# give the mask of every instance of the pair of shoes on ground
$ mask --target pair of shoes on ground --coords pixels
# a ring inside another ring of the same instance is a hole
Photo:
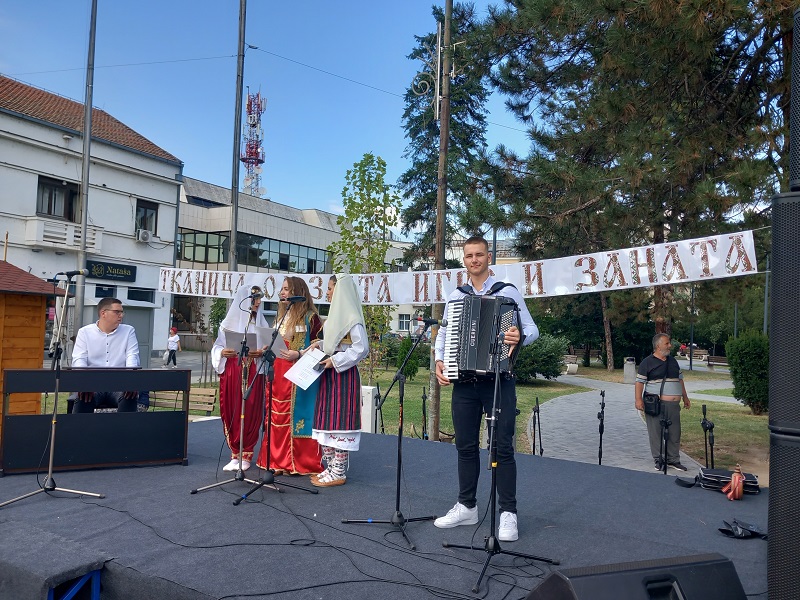
[[[668,468],[674,469],[680,471],[685,472],[689,469],[683,465],[679,462],[672,463],[667,463]],[[663,463],[660,459],[656,459],[654,463],[654,469],[657,471],[663,471]]]
[[[479,519],[477,507],[469,508],[460,503],[456,503],[454,507],[444,516],[439,518],[434,521],[434,525],[439,528],[451,528],[463,525],[474,525],[478,523]],[[518,533],[517,514],[509,512],[501,512],[497,536],[499,541],[506,542],[516,541],[518,538]]]
[[[311,475],[310,480],[311,484],[317,487],[330,487],[342,485],[346,484],[346,476],[338,476],[328,469],[326,469],[321,474]]]
[[[239,466],[239,459],[237,458],[231,460],[228,464],[224,466],[222,470],[232,472],[238,470]],[[245,471],[249,469],[251,465],[250,461],[246,460],[242,460],[242,470]]]

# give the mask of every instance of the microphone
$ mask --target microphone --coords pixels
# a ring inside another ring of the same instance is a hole
[[[249,296],[246,297],[252,299],[254,299],[253,300],[262,298],[265,296],[264,295],[261,290],[258,286],[254,286],[252,287],[251,288],[251,292]]]
[[[89,273],[88,269],[80,269],[76,270],[56,273],[56,276],[61,275],[65,275],[68,279],[74,276],[79,275],[87,276]]]
[[[415,319],[419,322],[423,322],[427,326],[436,326],[438,325],[447,327],[447,321],[448,320],[444,319],[440,321],[436,319],[428,318],[418,317]]]
[[[292,303],[304,301],[307,299],[305,296],[290,296],[282,300],[284,302]]]

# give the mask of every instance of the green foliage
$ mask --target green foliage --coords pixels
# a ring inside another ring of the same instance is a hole
[[[537,374],[549,380],[555,378],[563,372],[563,355],[567,353],[569,341],[566,337],[559,337],[543,333],[537,340],[519,350],[520,354],[517,358],[514,370],[520,383],[529,383],[537,378]]]
[[[227,312],[227,303],[226,298],[214,298],[212,302],[209,317],[209,326],[215,339],[218,334],[219,327]]]
[[[527,157],[499,148],[492,157],[492,195],[502,200],[517,229],[518,246],[532,259],[665,242],[740,229],[750,213],[762,214],[772,194],[787,181],[787,109],[763,110],[764,106],[787,106],[789,71],[772,67],[787,60],[786,31],[791,28],[793,5],[789,0],[726,3],[722,12],[718,0],[699,0],[693,3],[673,2],[604,3],[593,0],[522,0],[506,2],[491,12],[482,27],[484,57],[496,89],[508,96],[507,107],[529,128],[532,144]],[[646,320],[668,331],[672,320],[681,317],[669,286],[653,287]],[[698,19],[698,14],[716,14],[714,19]]]
[[[401,205],[399,197],[385,181],[387,163],[380,157],[366,152],[360,162],[354,164],[353,168],[347,171],[345,178],[346,182],[342,192],[344,213],[336,219],[340,229],[340,239],[329,246],[335,271],[350,273],[379,273],[385,271],[385,257],[390,245],[389,228],[396,226]],[[380,363],[385,352],[383,337],[389,330],[392,306],[368,306],[363,309],[370,347],[366,368],[370,385],[372,384],[375,370]]]
[[[418,373],[420,362],[417,352],[416,352],[410,356],[403,370],[403,373],[407,379],[412,380]],[[395,365],[399,368],[401,365],[404,359],[411,349],[413,343],[410,337],[406,335],[400,342]]]
[[[447,159],[447,213],[445,217],[445,246],[461,226],[473,229],[491,223],[485,206],[489,201],[476,176],[477,165],[486,146],[486,104],[489,93],[469,40],[476,27],[474,6],[455,2],[451,23],[451,44],[457,44],[454,57],[457,71],[450,84],[450,111]],[[436,47],[435,27],[433,32],[416,37],[417,44],[407,58],[421,62],[420,73],[406,92],[403,125],[409,143],[405,154],[412,166],[399,177],[398,184],[406,201],[402,216],[404,233],[415,232],[415,241],[403,260],[408,264],[429,261],[434,252],[438,182],[440,123],[434,119],[432,100],[436,57],[429,52]],[[442,8],[433,6],[434,19],[443,25],[444,15]],[[419,94],[425,86],[429,86],[427,93]]]
[[[395,365],[401,340],[392,336],[384,336],[382,343],[385,351],[383,359],[385,362],[387,369],[389,364]]]
[[[753,331],[749,331],[735,339],[730,339],[726,344],[725,348],[731,375],[734,385],[734,397],[750,408],[753,414],[758,415],[768,411],[769,401],[768,393],[769,367],[769,338],[761,333]]]

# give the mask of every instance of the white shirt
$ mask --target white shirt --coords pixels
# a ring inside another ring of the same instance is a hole
[[[176,334],[174,335],[169,337],[168,340],[168,350],[176,350],[176,352],[178,348],[178,344],[180,340],[180,336]]]
[[[521,342],[523,346],[531,343],[539,337],[539,331],[529,312],[522,296],[514,286],[507,286],[498,291],[495,295],[509,298],[515,301],[519,309],[519,328],[521,332]],[[447,327],[441,326],[436,336],[435,349],[435,360],[444,360],[445,332]],[[481,296],[486,294],[497,281],[493,276],[489,276],[480,289],[473,288],[475,295]],[[444,320],[448,319],[450,302],[464,298],[466,294],[457,289],[450,294],[444,313]]]
[[[75,342],[72,355],[72,367],[79,368],[83,367],[106,368],[140,367],[139,349],[134,327],[122,323],[111,333],[104,333],[95,322],[79,329]]]
[[[361,323],[357,323],[350,330],[349,334],[352,344],[338,344],[336,348],[336,353],[331,356],[333,366],[337,372],[343,372],[353,367],[369,353],[369,348],[368,339],[365,327]]]

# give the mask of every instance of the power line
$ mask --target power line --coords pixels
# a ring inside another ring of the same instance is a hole
[[[181,59],[132,63],[126,63],[107,65],[103,65],[95,66],[95,69],[101,69],[125,67],[176,63],[189,62],[236,58],[236,55],[224,55],[222,56],[205,57]],[[57,69],[38,71],[32,71],[10,74],[8,75],[15,78],[19,76],[77,71],[85,70],[85,67]]]
[[[248,44],[248,49],[255,50],[318,72],[364,87],[389,95],[404,99],[404,94],[400,94],[349,78],[303,62]],[[236,58],[237,55],[222,55],[216,56],[180,59],[104,65],[95,66],[95,69],[104,69],[139,66],[192,62]],[[85,67],[70,68],[33,71],[9,74],[12,77],[56,73],[85,70]],[[521,129],[511,126],[486,120],[487,124],[527,134],[527,130]]]

